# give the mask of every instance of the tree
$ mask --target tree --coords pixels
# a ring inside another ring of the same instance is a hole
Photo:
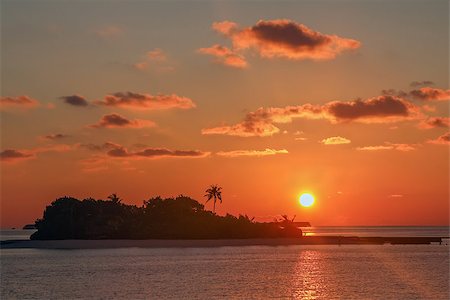
[[[208,198],[206,201],[206,203],[212,199],[214,199],[213,211],[215,214],[215,207],[217,199],[219,199],[220,203],[222,203],[222,191],[221,193],[222,188],[217,185],[211,185],[205,192],[207,193],[203,196]]]
[[[123,199],[121,199],[114,193],[108,196],[109,201],[110,200],[114,203],[118,204],[122,202],[120,201]]]

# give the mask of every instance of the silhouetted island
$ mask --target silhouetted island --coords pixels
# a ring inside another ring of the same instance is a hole
[[[125,204],[115,195],[111,195],[108,200],[97,200],[90,198],[81,201],[71,197],[63,197],[56,200],[46,207],[42,219],[38,219],[35,224],[38,231],[31,236],[31,240],[45,240],[78,239],[88,240],[101,239],[239,239],[262,238],[302,238],[302,232],[296,223],[284,216],[280,221],[267,223],[255,222],[246,215],[235,216],[228,214],[224,216],[220,216],[210,211],[205,210],[203,205],[191,198],[181,195],[175,198],[167,198],[155,197],[145,201],[141,207]]]

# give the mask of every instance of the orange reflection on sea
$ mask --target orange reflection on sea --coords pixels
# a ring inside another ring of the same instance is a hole
[[[324,273],[326,261],[325,261],[321,252],[316,250],[303,250],[299,252],[299,256],[293,272],[292,283],[292,299],[299,299],[309,300],[318,299],[328,299],[327,295],[324,295],[326,283],[325,280]]]

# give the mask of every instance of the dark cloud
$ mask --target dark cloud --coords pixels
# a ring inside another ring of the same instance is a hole
[[[78,95],[73,95],[69,96],[64,96],[60,97],[65,103],[73,106],[84,107],[88,106],[89,104],[87,100],[87,99],[82,96]]]
[[[7,162],[13,162],[20,161],[33,158],[36,158],[38,154],[46,152],[63,152],[70,151],[71,147],[67,145],[61,144],[54,145],[49,145],[41,147],[34,148],[26,150],[19,150],[9,149],[5,150],[0,153],[0,160]]]
[[[450,126],[450,118],[446,117],[430,117],[426,119],[421,121],[419,125],[420,128],[428,129],[433,128],[449,128]]]
[[[25,152],[21,150],[8,149],[1,152],[0,153],[0,160],[8,162],[24,160],[24,159],[28,159],[34,157],[34,154]]]
[[[441,89],[437,88],[423,87],[422,88],[410,91],[408,94],[410,97],[423,101],[446,101],[450,100],[450,90]]]
[[[85,149],[92,151],[104,151],[109,149],[113,149],[121,147],[120,145],[110,142],[106,142],[102,144],[99,144],[101,145],[91,143],[85,144],[79,144],[78,146]]]
[[[411,100],[417,100],[425,102],[442,101],[450,101],[450,90],[445,90],[445,89],[426,87],[420,87],[422,88],[412,90],[407,92],[406,91],[391,89],[384,90],[381,92],[385,95],[390,95],[405,98]]]
[[[141,120],[137,119],[133,120],[130,120],[118,114],[112,113],[114,114],[105,115],[101,118],[99,122],[88,126],[94,128],[135,128],[154,127],[155,123],[151,121],[147,120]]]
[[[120,145],[115,145],[115,147],[107,151],[107,155],[113,157],[123,158],[125,157],[138,159],[139,158],[152,158],[175,157],[185,157],[187,158],[192,157],[192,158],[199,157],[197,158],[208,156],[210,152],[206,152],[195,150],[171,150],[163,148],[148,148],[142,149],[138,151],[130,151],[124,147]]]
[[[120,107],[129,109],[142,110],[156,110],[176,108],[183,109],[188,109],[196,107],[194,103],[191,99],[185,97],[181,97],[175,94],[169,95],[157,95],[155,96],[147,94],[142,94],[131,92],[119,92],[117,93],[111,94],[104,97],[103,101],[96,101],[96,104],[101,105],[115,107]]]
[[[358,100],[346,102],[339,101],[335,101],[327,104],[325,107],[329,114],[340,120],[372,119],[374,121],[389,117],[398,118],[398,117],[402,118],[410,116],[418,111],[410,102],[398,97],[387,95],[380,96],[364,100]]]
[[[133,154],[132,153],[128,153],[127,149],[123,147],[117,147],[119,148],[112,149],[107,152],[108,157],[109,156],[116,157],[126,157],[133,156]]]
[[[434,82],[430,81],[414,81],[410,83],[411,88],[412,87],[416,87],[425,86],[434,85]]]
[[[229,21],[217,22],[213,24],[213,29],[231,39],[235,50],[241,50],[251,48],[257,51],[261,57],[269,58],[280,57],[297,60],[302,59],[332,59],[345,50],[355,49],[360,47],[360,42],[352,39],[342,38],[336,35],[327,35],[313,30],[302,24],[290,20],[282,19],[276,20],[261,20],[253,26],[244,28],[239,28],[237,24]]]

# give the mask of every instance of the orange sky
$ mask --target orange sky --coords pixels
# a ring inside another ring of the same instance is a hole
[[[223,187],[223,203],[216,208],[218,213],[246,214],[262,221],[284,214],[318,225],[449,225],[449,168],[448,9],[448,1],[435,1],[432,7],[425,1],[395,3],[379,1],[331,3],[298,2],[281,5],[269,1],[262,3],[132,2],[128,4],[21,2],[5,1],[2,8],[1,183],[1,227],[21,226],[41,217],[44,207],[60,196],[105,198],[115,192],[127,203],[141,205],[143,200],[159,195],[166,197],[186,194],[204,203],[204,190],[212,183]],[[301,192],[310,192],[317,198],[314,206],[304,209],[297,203]],[[384,20],[381,25],[375,14]]]

